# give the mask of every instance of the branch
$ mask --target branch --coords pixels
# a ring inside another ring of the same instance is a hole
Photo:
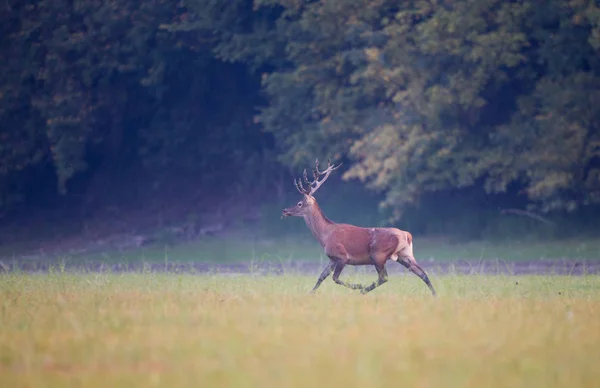
[[[535,213],[529,211],[517,209],[511,209],[513,208],[509,209],[503,209],[501,210],[501,214],[513,214],[523,216],[525,216],[544,223],[549,224],[553,224],[555,223]]]

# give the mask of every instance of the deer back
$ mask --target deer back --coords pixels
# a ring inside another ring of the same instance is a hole
[[[399,253],[412,243],[412,236],[408,233],[395,228],[367,228],[346,224],[333,224],[331,232],[324,242],[324,246],[326,254],[348,260],[351,264],[372,264],[374,259],[377,262],[384,261],[390,258],[397,259]]]

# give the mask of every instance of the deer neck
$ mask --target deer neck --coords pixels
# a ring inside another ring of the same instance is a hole
[[[305,221],[307,226],[315,237],[324,248],[325,245],[325,241],[329,234],[332,228],[335,224],[325,216],[316,202],[315,202],[312,207],[310,212],[303,217]]]

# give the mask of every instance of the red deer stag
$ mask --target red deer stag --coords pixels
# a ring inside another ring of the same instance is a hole
[[[333,171],[342,165],[332,166],[329,160],[327,170],[319,171],[318,158],[315,163],[317,167],[313,171],[314,180],[310,182],[307,177],[306,168],[303,175],[304,181],[309,187],[305,189],[301,179],[294,179],[294,183],[299,192],[303,195],[303,199],[294,206],[283,210],[282,217],[293,216],[303,217],[309,229],[322,246],[330,262],[322,272],[311,292],[314,293],[323,281],[333,272],[333,279],[335,283],[353,289],[359,289],[364,295],[387,281],[386,262],[391,259],[400,263],[423,280],[427,285],[435,297],[436,293],[426,273],[417,263],[413,255],[412,235],[408,232],[393,228],[365,228],[347,224],[338,224],[325,217],[313,195],[328,178]],[[378,280],[367,286],[347,283],[338,278],[346,265],[374,265],[378,274]]]

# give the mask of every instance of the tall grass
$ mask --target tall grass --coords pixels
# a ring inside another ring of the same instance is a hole
[[[433,279],[441,297],[433,299],[423,284],[415,277],[393,276],[389,282],[366,297],[326,281],[315,296],[306,294],[316,279],[304,276],[244,277],[139,274],[117,275],[69,275],[59,271],[51,275],[3,275],[0,279],[0,368],[4,387],[31,386],[57,387],[182,386],[298,387],[315,386],[342,387],[389,386],[500,387],[509,386],[580,387],[594,386],[600,377],[597,361],[600,357],[600,277],[520,277],[446,276]],[[372,277],[359,275],[354,281],[373,281]]]

